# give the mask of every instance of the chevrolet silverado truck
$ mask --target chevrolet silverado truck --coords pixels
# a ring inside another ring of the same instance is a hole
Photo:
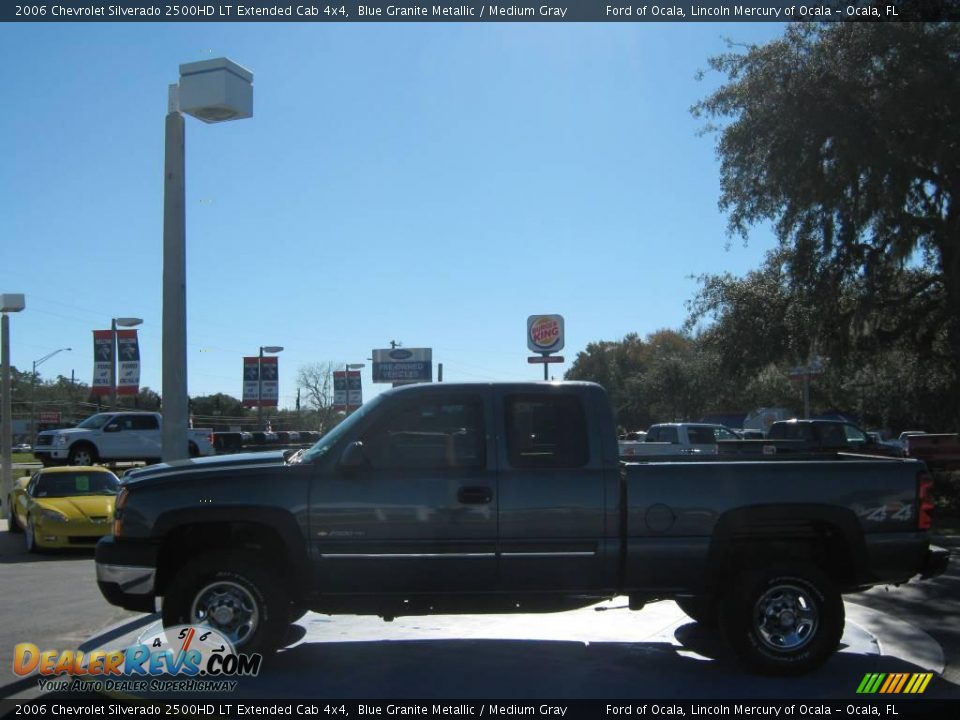
[[[158,462],[161,458],[161,433],[162,415],[152,412],[107,412],[93,415],[72,428],[45,431],[38,433],[32,454],[45,466],[68,464],[80,466],[123,461]],[[214,454],[211,435],[213,430],[189,429],[187,433],[188,452],[191,457],[205,456]]]
[[[162,597],[162,623],[211,625],[245,651],[269,651],[281,645],[288,626],[306,612],[378,615],[388,621],[399,616],[454,613],[563,611],[626,595],[633,610],[655,599],[673,599],[697,621],[719,623],[736,655],[757,671],[795,675],[817,666],[836,650],[845,626],[842,593],[939,574],[947,568],[947,551],[929,545],[931,482],[922,463],[905,459],[852,458],[826,461],[620,462],[612,414],[603,388],[590,382],[513,384],[419,384],[384,391],[306,450],[182,460],[127,472],[116,502],[113,534],[96,545],[98,587],[109,602],[134,611],[153,612]]]

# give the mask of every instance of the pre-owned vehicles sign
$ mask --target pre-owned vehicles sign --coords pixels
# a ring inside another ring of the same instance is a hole
[[[395,348],[393,349],[373,349],[373,383],[422,382],[432,382],[432,348]]]

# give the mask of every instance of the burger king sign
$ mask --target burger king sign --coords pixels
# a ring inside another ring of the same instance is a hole
[[[527,320],[527,338],[528,348],[533,352],[546,354],[560,351],[564,346],[564,323],[562,315],[530,315]]]

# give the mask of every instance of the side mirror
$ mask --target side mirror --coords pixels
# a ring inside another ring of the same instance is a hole
[[[367,466],[369,463],[364,451],[364,447],[362,441],[354,441],[347,446],[341,455],[339,463],[339,468],[347,470],[358,470]]]

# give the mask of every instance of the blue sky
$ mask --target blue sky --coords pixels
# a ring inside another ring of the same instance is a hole
[[[0,293],[25,292],[27,309],[11,319],[11,358],[20,370],[56,348],[72,346],[38,368],[44,380],[62,375],[92,382],[92,330],[108,328],[112,317],[141,316],[142,385],[161,389],[163,128],[168,84],[178,81],[178,64],[225,55],[254,72],[254,118],[212,126],[187,117],[188,382],[190,395],[241,394],[242,359],[264,345],[280,345],[280,406],[294,405],[297,368],[312,362],[362,362],[365,398],[386,387],[370,385],[370,351],[397,339],[406,347],[431,347],[447,381],[538,380],[543,368],[526,363],[526,316],[557,313],[565,317],[567,363],[551,366],[558,378],[587,343],[680,326],[700,273],[730,271],[739,275],[758,265],[774,239],[761,228],[745,247],[736,239],[727,250],[726,221],[717,208],[719,183],[713,136],[701,136],[688,108],[721,81],[715,74],[696,82],[695,73],[724,48],[723,38],[760,43],[781,35],[782,26],[767,23],[575,24],[76,23],[0,25],[0,68],[5,110],[0,116],[5,158],[0,165]]]

